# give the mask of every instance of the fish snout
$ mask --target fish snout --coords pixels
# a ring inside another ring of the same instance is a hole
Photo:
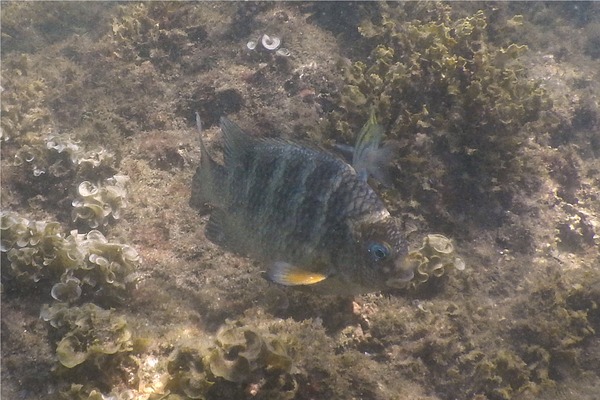
[[[413,279],[414,275],[414,270],[416,266],[413,262],[410,261],[408,257],[400,257],[394,261],[394,269],[391,276],[386,282],[386,286],[393,288],[403,288],[407,286],[409,282]]]

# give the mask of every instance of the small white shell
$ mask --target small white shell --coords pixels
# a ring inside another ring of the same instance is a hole
[[[249,50],[253,50],[255,49],[257,45],[257,41],[253,40],[249,40],[246,45]]]
[[[36,165],[33,170],[33,175],[37,177],[45,173],[45,171],[44,170],[39,168]]]
[[[281,48],[276,51],[276,55],[280,56],[289,57],[290,55],[290,53],[288,49],[286,48]]]
[[[273,51],[280,47],[281,41],[278,37],[271,37],[266,34],[265,33],[262,37],[261,41],[262,45],[265,49]]]

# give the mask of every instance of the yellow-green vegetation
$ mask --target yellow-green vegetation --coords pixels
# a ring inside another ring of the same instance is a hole
[[[64,302],[76,301],[82,294],[111,302],[124,299],[129,291],[135,284],[138,278],[136,271],[139,264],[139,257],[135,249],[127,245],[108,241],[101,232],[93,230],[85,234],[80,234],[76,230],[67,235],[63,232],[61,225],[55,222],[32,221],[12,212],[2,212],[0,228],[2,236],[2,252],[6,254],[7,263],[5,272],[22,283],[29,284],[39,282],[48,288],[55,299]]]
[[[91,389],[87,388],[82,384],[73,384],[68,388],[60,391],[57,398],[61,400],[104,400],[105,396],[101,392],[96,389]]]
[[[135,394],[130,391],[115,392],[113,391],[106,395],[96,388],[88,384],[77,384],[73,383],[67,388],[60,390],[55,397],[58,400],[104,400],[108,399],[123,400],[130,400],[135,398]]]
[[[111,398],[124,400],[134,398],[133,392],[122,385],[124,380],[131,381],[138,368],[133,352],[136,344],[126,318],[113,310],[106,310],[89,302],[77,307],[70,307],[65,304],[43,305],[40,315],[41,319],[48,322],[51,327],[49,335],[56,343],[57,366],[54,370],[55,375],[61,378],[55,394],[52,398],[70,400],[91,400]]]
[[[43,196],[52,206],[60,203],[67,197],[75,197],[71,202],[74,208],[71,213],[73,221],[82,220],[91,228],[104,227],[109,221],[118,219],[122,208],[126,207],[126,185],[128,177],[114,174],[116,161],[113,153],[102,147],[92,150],[88,150],[67,134],[56,134],[45,137],[39,134],[29,139],[23,137],[17,138],[18,142],[25,143],[14,153],[13,171],[23,179],[18,184],[25,186],[29,196]],[[100,183],[91,184],[91,179]],[[82,181],[77,188],[72,187]],[[108,177],[102,181],[103,176]]]
[[[27,56],[24,55],[18,59],[9,61],[15,74],[5,74],[3,81],[3,87],[18,87],[18,90],[12,91],[8,91],[2,94],[2,98],[0,126],[0,137],[3,141],[11,139],[17,136],[31,137],[36,135],[45,124],[49,122],[50,112],[45,105],[45,95],[48,89],[47,83],[43,79],[26,80],[21,77],[22,71],[27,68]]]
[[[539,119],[542,112],[550,107],[550,102],[539,82],[529,79],[518,57],[528,50],[526,46],[513,43],[498,48],[487,39],[488,20],[483,10],[461,19],[452,18],[449,7],[435,6],[424,20],[410,19],[404,14],[404,4],[398,3],[379,6],[378,12],[365,19],[358,29],[372,49],[367,61],[357,61],[345,67],[347,84],[341,95],[341,111],[333,115],[334,126],[351,141],[354,122],[365,120],[371,106],[375,108],[389,138],[398,139],[404,146],[399,155],[402,169],[410,178],[402,179],[402,190],[421,201],[435,193],[434,197],[454,208],[460,208],[466,200],[475,206],[485,205],[486,209],[508,206],[516,190],[513,186],[524,179],[524,159],[519,155],[527,140],[527,124]]]
[[[92,400],[170,399],[374,399],[463,400],[597,399],[600,358],[600,293],[598,241],[598,109],[597,30],[591,5],[559,4],[394,2],[337,4],[315,3],[51,3],[3,2],[2,11],[1,163],[2,361],[2,397]],[[222,252],[203,238],[205,219],[192,213],[187,204],[191,177],[200,155],[193,119],[194,110],[202,115],[208,147],[219,147],[216,122],[224,114],[249,127],[255,136],[305,138],[318,145],[325,136],[350,142],[373,108],[387,138],[397,140],[393,188],[379,191],[393,214],[406,220],[411,252],[408,261],[418,265],[410,288],[349,298],[322,297],[271,285],[260,278],[261,265]],[[281,37],[292,56],[271,59],[267,53],[246,52],[246,42],[264,33]],[[340,75],[338,59],[349,57]],[[557,40],[575,32],[572,40]],[[577,23],[569,14],[577,9]]]
[[[29,166],[36,177],[44,174],[48,174],[56,178],[63,177],[70,174],[89,175],[101,173],[105,170],[110,170],[115,165],[114,154],[104,148],[100,148],[93,150],[87,150],[69,135],[64,134],[60,135],[54,134],[42,139],[38,133],[33,139],[21,141],[27,142],[16,151],[14,158],[14,167]]]
[[[78,197],[72,201],[73,208],[72,215],[74,223],[80,219],[86,221],[91,229],[106,225],[111,217],[114,221],[120,218],[120,212],[126,205],[126,185],[129,179],[127,176],[120,175],[116,175],[108,179],[102,184],[94,184],[88,181],[83,181],[78,187],[77,191]]]
[[[260,398],[269,398],[268,394],[277,394],[279,398],[293,398],[298,385],[292,375],[293,369],[292,359],[288,354],[287,347],[280,337],[270,334],[266,334],[247,326],[226,326],[217,333],[213,346],[203,349],[196,347],[183,346],[176,349],[169,358],[168,369],[171,379],[166,388],[175,393],[179,393],[193,399],[218,398],[238,398],[256,386],[256,393],[260,387]]]
[[[465,269],[465,264],[463,260],[455,254],[455,250],[451,240],[442,235],[436,234],[431,234],[424,237],[423,244],[420,248],[410,252],[406,261],[415,267],[410,267],[415,273],[414,277],[410,282],[411,287],[416,287],[428,281],[431,276],[436,277],[441,277],[447,270],[454,269],[461,271]]]
[[[162,2],[160,3],[139,3],[122,6],[118,10],[118,16],[112,20],[112,44],[115,49],[115,55],[121,59],[137,63],[148,61],[162,71],[176,66],[194,47],[194,42],[200,42],[207,37],[206,31],[200,23],[201,16],[185,5],[174,2]]]
[[[73,368],[87,361],[96,362],[96,366],[102,369],[98,363],[104,356],[131,352],[133,344],[131,338],[131,333],[124,318],[109,310],[105,310],[91,303],[87,303],[79,307],[68,307],[63,304],[42,307],[41,318],[49,322],[51,326],[57,329],[57,336],[61,338],[57,345],[56,353],[59,361],[65,368]]]

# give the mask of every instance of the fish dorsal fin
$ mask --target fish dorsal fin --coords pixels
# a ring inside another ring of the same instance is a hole
[[[258,140],[249,135],[233,122],[226,117],[221,117],[220,122],[220,126],[224,139],[224,159],[226,165],[239,158],[239,156],[251,149],[258,143]]]
[[[310,285],[315,284],[324,280],[327,279],[327,275],[321,273],[309,271],[303,269],[292,265],[288,263],[279,261],[280,262],[275,262],[267,272],[267,276],[271,281],[287,286]]]

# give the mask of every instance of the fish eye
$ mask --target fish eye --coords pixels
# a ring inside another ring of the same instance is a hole
[[[368,251],[369,253],[372,257],[374,261],[381,261],[388,257],[390,253],[389,247],[385,244],[379,243],[373,243],[369,245]]]

